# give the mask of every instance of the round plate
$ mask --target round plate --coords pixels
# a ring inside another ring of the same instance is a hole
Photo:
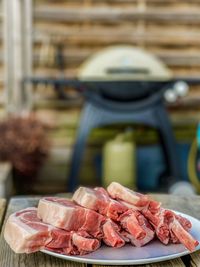
[[[114,265],[134,265],[151,263],[163,261],[172,259],[177,258],[190,253],[184,246],[180,244],[176,244],[164,245],[160,242],[158,240],[154,240],[145,246],[138,248],[128,244],[121,248],[112,248],[104,245],[100,247],[97,251],[91,253],[83,256],[73,256],[65,255],[46,250],[42,250],[41,252],[48,254],[52,256],[67,260],[72,261],[91,264]],[[175,212],[185,217],[190,220],[192,224],[192,228],[190,232],[194,238],[200,242],[200,221],[190,216],[179,212]],[[200,244],[196,249],[196,250],[200,250]]]

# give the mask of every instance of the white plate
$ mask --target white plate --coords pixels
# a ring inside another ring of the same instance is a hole
[[[181,256],[189,254],[190,252],[184,248],[184,246],[180,244],[171,244],[166,246],[161,243],[156,239],[145,246],[140,248],[134,247],[128,244],[121,248],[114,248],[108,247],[104,245],[100,247],[97,251],[91,253],[83,256],[72,256],[64,255],[50,251],[46,250],[42,250],[42,252],[50,255],[56,257],[66,260],[79,262],[84,263],[92,264],[113,265],[134,265],[151,263],[163,261],[172,259],[177,258]],[[179,212],[175,212],[185,217],[190,220],[192,224],[192,228],[190,232],[194,238],[200,242],[200,221],[188,215]],[[196,250],[200,250],[200,244],[196,249]]]

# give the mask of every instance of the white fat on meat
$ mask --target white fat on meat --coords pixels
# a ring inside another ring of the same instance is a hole
[[[4,233],[4,237],[7,243],[8,243],[14,252],[19,253],[28,253],[37,251],[45,247],[45,245],[49,243],[51,240],[51,232],[52,227],[44,224],[42,222],[38,222],[33,229],[30,223],[30,225],[27,224],[26,221],[21,220],[21,214],[18,213],[20,212],[17,212],[11,215],[10,215],[6,223]],[[25,213],[34,213],[36,214],[37,209],[35,208],[28,208],[22,211]],[[23,212],[22,215],[23,217]]]

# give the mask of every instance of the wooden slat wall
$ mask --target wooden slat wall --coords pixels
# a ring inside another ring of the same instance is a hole
[[[175,75],[189,77],[198,77],[200,70],[200,2],[196,0],[97,0],[60,0],[56,1],[50,0],[36,0],[34,7],[34,71],[36,75],[50,75],[58,77],[63,75],[57,68],[55,60],[55,47],[59,44],[63,45],[66,67],[64,71],[64,76],[73,77],[81,63],[94,52],[109,45],[122,44],[129,44],[139,46],[147,49],[163,60]],[[46,87],[39,84],[35,90],[35,110],[38,117],[51,125],[50,137],[54,146],[54,150],[48,163],[42,170],[40,181],[40,186],[35,185],[35,192],[58,191],[63,191],[66,185],[66,175],[69,169],[72,149],[75,139],[82,104],[82,100],[68,103],[57,99],[51,86]],[[200,118],[200,87],[196,86],[190,89],[190,94],[175,105],[170,105],[169,108],[176,136],[180,141],[189,142],[195,137],[196,125]],[[122,130],[121,126],[110,127],[94,131],[90,137],[81,172],[82,182],[90,184],[95,183],[96,172],[94,164],[94,156],[101,152],[102,146],[105,141],[113,137]],[[138,144],[143,143],[156,142],[157,136],[153,130],[144,131],[138,128],[135,132],[135,139]],[[46,181],[44,177],[49,177]],[[55,175],[57,178],[55,183]]]
[[[4,99],[3,90],[4,75],[3,62],[3,43],[2,41],[3,29],[2,19],[3,20],[2,8],[3,10],[2,6],[2,2],[4,1],[0,1],[0,114],[2,111],[2,103]],[[1,118],[1,114],[0,116]]]
[[[153,53],[163,60],[176,76],[193,77],[198,77],[200,73],[200,0],[194,0],[79,0],[34,0],[34,28],[33,32],[34,48],[33,62],[35,75],[44,76],[53,76],[58,77],[64,75],[68,77],[73,77],[81,63],[94,52],[109,45],[122,44],[129,44],[142,47]],[[59,168],[59,174],[56,169],[48,171],[53,180],[55,175],[61,175],[65,179],[67,170],[69,166],[71,153],[75,138],[81,108],[83,103],[81,99],[69,102],[58,100],[51,86],[38,85],[34,90],[34,108],[38,117],[51,125],[52,129],[49,135],[55,147],[61,149],[59,153],[55,152],[55,161],[51,157],[50,162],[56,163]],[[200,119],[200,86],[195,86],[190,89],[189,95],[174,105],[168,105],[177,138],[182,141],[191,141],[195,135],[196,124]],[[121,126],[113,128],[106,128],[92,133],[84,162],[83,179],[87,176],[94,177],[95,173],[91,167],[91,159],[94,154],[101,149],[102,145],[105,141],[121,131]],[[139,128],[135,134],[137,142],[155,142],[157,137],[153,130],[143,131]],[[58,44],[62,44],[64,48],[64,54],[66,66],[62,73],[58,70],[55,60],[55,52]],[[0,55],[0,82],[3,72],[2,59]],[[42,173],[43,178],[50,168],[49,164]],[[2,51],[1,39],[0,41],[0,51]],[[43,186],[46,190],[47,183]]]
[[[198,77],[200,73],[200,2],[196,0],[189,1],[185,0],[78,0],[57,1],[47,0],[36,0],[34,7],[34,74],[44,76],[49,75],[58,77],[64,75],[68,77],[74,76],[81,63],[89,56],[100,49],[112,44],[129,44],[139,46],[149,50],[163,60],[176,76],[193,77]],[[64,118],[70,114],[80,114],[80,105],[66,104],[56,99],[55,93],[51,86],[45,86],[39,85],[35,90],[35,107],[39,115],[46,113],[45,118],[50,120],[54,126],[64,129],[68,122]],[[200,86],[191,87],[190,93],[186,98],[181,100],[175,105],[170,106],[173,122],[178,125],[190,122],[194,125],[199,120]],[[55,52],[58,44],[62,44],[66,66],[62,74],[58,69],[55,60]],[[78,122],[78,117],[72,116],[70,120],[75,128]],[[57,118],[63,118],[62,122],[58,123]],[[70,128],[65,128],[67,132]]]

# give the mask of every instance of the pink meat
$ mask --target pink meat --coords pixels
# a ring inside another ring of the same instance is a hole
[[[135,242],[136,247],[137,246],[141,246],[145,245],[150,242],[150,241],[154,239],[155,235],[155,233],[152,227],[148,221],[143,215],[143,214],[138,211],[135,211],[139,224],[145,232],[146,234],[145,238],[141,240],[138,240],[138,238]],[[137,240],[137,244],[136,242]]]
[[[98,239],[93,238],[87,233],[83,231],[76,233],[75,231],[72,236],[72,242],[74,246],[75,244],[76,248],[78,248],[80,256],[81,255],[83,255],[87,253],[92,252],[96,250],[100,247],[100,243]]]
[[[176,218],[185,230],[188,231],[192,228],[192,224],[191,223],[188,219],[183,217],[180,215],[176,215],[175,214]]]
[[[116,182],[112,182],[107,188],[107,190],[109,194],[112,198],[124,201],[124,202],[129,203],[139,208],[149,208],[150,210],[153,214],[157,212],[159,209],[161,205],[161,203],[153,200],[149,197],[151,196],[140,194],[142,193],[135,192],[127,188]]]
[[[38,217],[42,219],[43,222],[48,223],[56,227],[61,228],[68,231],[78,231],[78,230],[87,232],[93,236],[99,238],[103,236],[102,229],[102,225],[106,219],[101,215],[93,211],[79,206],[70,200],[62,198],[52,197],[47,197],[43,198],[39,201],[38,210]]]
[[[82,255],[94,251],[100,247],[101,240],[109,246],[118,248],[124,246],[126,242],[130,242],[135,246],[140,247],[146,245],[156,236],[163,244],[174,243],[182,243],[188,250],[193,251],[199,243],[190,235],[189,231],[192,226],[191,222],[187,219],[169,210],[162,208],[160,203],[151,199],[148,195],[144,195],[133,191],[115,182],[108,187],[108,192],[104,189],[99,187],[92,189],[81,187],[74,193],[73,201],[64,198],[50,197],[42,198],[39,202],[38,209],[34,208],[29,208],[15,213],[10,216],[7,221],[5,227],[4,235],[7,242],[16,253],[28,253],[37,251],[45,248],[59,253],[71,255]]]
[[[153,200],[148,196],[146,195],[139,194],[117,183],[114,182],[109,185],[107,189],[109,194],[114,198],[120,200],[121,204],[123,204],[129,208],[135,211],[141,212],[151,224],[155,231],[156,235],[162,243],[167,244],[170,242],[175,243],[181,243],[185,245],[185,247],[192,251],[194,250],[198,243],[188,232],[191,228],[191,224],[190,221],[183,217],[174,213],[172,211],[161,208],[161,203]],[[134,243],[134,238],[132,238],[132,243]]]
[[[101,214],[106,216],[114,220],[118,220],[118,217],[128,209],[123,205],[122,205],[118,202],[110,198],[108,194],[105,189],[101,188],[98,188],[92,189],[84,187],[79,187],[75,192],[72,198],[77,204],[86,208],[94,210],[100,213]]]
[[[151,233],[155,231],[155,232],[157,236],[160,240],[162,243],[167,244],[169,243],[170,237],[169,233],[169,229],[168,225],[164,222],[164,218],[161,213],[161,209],[159,209],[159,214],[158,212],[153,214],[148,208],[149,207],[138,207],[132,204],[128,203],[127,203],[124,201],[119,201],[123,204],[127,206],[127,207],[135,212],[139,212],[139,214],[143,215],[143,220],[145,220],[150,226],[149,221],[153,227],[153,229],[149,227],[146,228],[146,230],[147,240],[149,236],[149,241],[153,239],[154,237],[154,233]]]
[[[174,235],[179,241],[181,243],[189,250],[191,251],[191,252],[195,250],[196,246],[198,246],[199,242],[192,237],[182,226],[177,219],[173,218],[175,219],[170,223],[170,226],[169,226]]]
[[[92,252],[96,250],[100,247],[101,242],[97,239],[92,237],[86,233],[82,231],[74,232],[68,232],[64,230],[61,231],[68,233],[68,236],[64,238],[64,241],[67,245],[63,247],[58,245],[57,244],[62,237],[61,236],[57,236],[57,233],[55,233],[53,242],[51,242],[44,247],[47,249],[61,254],[72,255],[84,255],[88,253]],[[56,248],[55,246],[56,243]]]
[[[37,216],[37,208],[28,208],[13,214],[9,216],[5,226],[4,235],[5,239],[12,249],[17,253],[29,253],[38,251],[45,248],[62,253],[75,255],[80,254],[85,254],[92,251],[96,250],[100,246],[100,242],[96,239],[92,238],[87,234],[80,232],[77,233],[64,231],[42,222]]]
[[[160,209],[157,213],[153,214],[151,212],[149,209],[145,209],[141,210],[141,212],[148,220],[154,228],[156,235],[161,242],[166,245],[170,242],[170,231],[168,222],[169,220],[169,216],[171,216],[171,214],[166,212],[166,210],[162,208],[160,208]]]
[[[145,230],[141,227],[137,218],[137,213],[134,211],[130,210],[121,215],[120,219],[120,223],[125,230],[131,234],[132,234],[135,239],[139,239],[140,240],[145,238],[146,234]]]
[[[105,224],[108,225],[106,217],[94,211],[77,205],[70,200],[65,199],[61,198],[54,198],[56,197],[51,198],[47,198],[43,198],[39,201],[38,210],[38,216],[45,222],[68,231],[84,231],[95,237],[106,240],[108,245],[108,240],[110,235],[111,234],[104,230],[108,228],[103,225]],[[112,232],[115,237],[119,235],[116,231],[117,227],[113,227],[109,226]],[[123,241],[123,240],[118,240],[116,243],[118,247]],[[116,246],[114,241],[110,241],[110,245]]]
[[[35,225],[33,218],[35,218],[36,210],[35,208],[28,208],[24,210],[10,215],[6,223],[4,233],[4,237],[7,242],[13,250],[17,253],[29,253],[37,251],[45,247],[51,240],[51,227],[35,219]],[[31,220],[27,220],[27,218],[30,214]]]
[[[153,238],[149,236],[146,236],[144,239],[140,240],[139,240],[135,238],[129,233],[123,230],[122,232],[121,230],[121,235],[122,235],[124,239],[127,243],[131,243],[132,245],[137,247],[141,247],[149,243]]]
[[[116,182],[112,182],[107,188],[107,190],[110,196],[115,199],[119,199],[124,201],[128,203],[134,204],[136,206],[142,207],[147,205],[149,202],[149,197],[133,191],[127,188]]]
[[[161,242],[166,245],[169,243],[170,239],[170,232],[168,222],[168,217],[164,209],[161,208],[159,212],[158,213],[154,215],[148,210],[143,210],[142,212],[144,215],[148,220],[154,228],[156,235]]]
[[[139,211],[135,211],[135,215],[137,218],[138,222],[140,226],[143,230],[145,233],[145,237],[141,239],[136,238],[135,236],[128,231],[122,231],[122,234],[126,241],[127,243],[127,240],[133,244],[135,246],[139,247],[143,246],[147,244],[152,240],[154,239],[155,233],[152,227],[148,221]]]
[[[146,235],[145,231],[140,226],[138,222],[134,212],[130,210],[123,204],[118,201],[114,200],[110,197],[105,189],[99,187],[94,189],[90,189],[82,187],[75,192],[75,193],[73,197],[73,200],[80,205],[84,206],[84,207],[93,209],[102,214],[105,215],[109,218],[119,222],[122,227],[127,231],[133,235],[136,239],[141,239],[145,237]]]
[[[104,237],[103,238],[104,243],[108,245],[108,246],[115,247],[121,247],[125,245],[125,242],[123,238],[120,234],[120,229],[118,225],[111,220],[109,219],[107,219],[103,226]]]

